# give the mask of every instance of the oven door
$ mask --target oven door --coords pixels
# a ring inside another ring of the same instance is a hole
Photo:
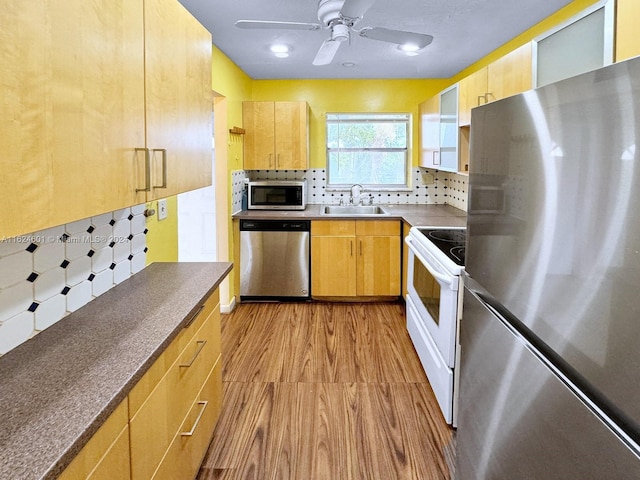
[[[439,350],[436,346],[430,334],[425,329],[415,306],[409,295],[406,302],[407,328],[417,353],[446,422],[455,426],[454,420],[454,372],[445,362]]]
[[[405,241],[409,247],[409,254],[407,287],[408,293],[425,328],[431,336],[447,365],[453,368],[455,361],[455,350],[457,326],[457,311],[459,280],[459,276],[450,273],[426,250],[418,245],[411,237],[407,237]]]

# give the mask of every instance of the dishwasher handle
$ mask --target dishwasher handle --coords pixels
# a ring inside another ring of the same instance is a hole
[[[256,220],[242,219],[240,222],[240,231],[297,231],[306,232],[310,231],[310,220]]]

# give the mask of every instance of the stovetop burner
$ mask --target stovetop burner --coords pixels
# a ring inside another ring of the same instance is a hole
[[[420,228],[419,231],[429,240],[435,245],[450,259],[457,265],[464,266],[465,262],[465,253],[466,229],[461,228],[457,229],[438,229]]]
[[[462,243],[463,245],[466,239],[466,234],[465,230],[426,230],[428,238],[432,240],[458,244]]]

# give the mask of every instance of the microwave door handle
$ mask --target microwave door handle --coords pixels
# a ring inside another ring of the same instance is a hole
[[[414,254],[425,267],[434,278],[440,283],[447,286],[451,287],[453,283],[454,279],[449,276],[443,274],[434,270],[427,260],[412,246],[413,242],[410,238],[406,237],[405,241],[410,247]]]

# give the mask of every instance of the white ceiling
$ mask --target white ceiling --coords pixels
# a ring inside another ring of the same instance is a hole
[[[396,45],[351,35],[351,44],[342,44],[331,65],[313,67],[312,62],[320,45],[331,35],[328,30],[309,31],[293,30],[249,30],[237,28],[234,24],[239,19],[318,23],[317,12],[318,0],[179,0],[212,33],[213,43],[253,79],[388,78],[449,78],[572,1],[570,0],[377,0],[355,27],[383,27],[429,34],[435,38],[419,55],[410,57],[399,51]],[[276,58],[268,49],[275,42],[288,44],[294,49],[288,58]],[[342,65],[346,62],[354,62],[355,66],[348,68]]]

